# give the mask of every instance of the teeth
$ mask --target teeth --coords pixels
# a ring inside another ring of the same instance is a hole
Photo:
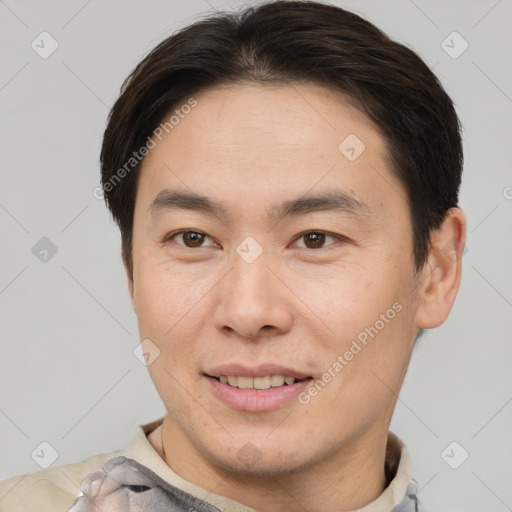
[[[243,377],[239,376],[237,380],[238,380],[238,387],[241,389],[250,389],[254,388],[254,379],[250,377]]]
[[[269,389],[271,386],[271,378],[270,376],[266,376],[264,377],[260,377],[254,378],[254,388],[257,389]]]
[[[286,377],[282,375],[268,375],[270,376],[258,377],[255,378],[243,376],[220,376],[219,379],[221,383],[227,384],[233,387],[237,387],[241,389],[252,389],[263,390],[271,388],[283,386],[284,384],[291,385],[297,380],[292,377]]]
[[[283,385],[285,380],[284,376],[280,375],[273,375],[272,377],[271,375],[270,382],[272,387],[278,387]]]

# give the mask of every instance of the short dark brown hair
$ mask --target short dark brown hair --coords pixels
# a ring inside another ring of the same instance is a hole
[[[338,7],[314,1],[292,1],[276,0],[235,12],[216,13],[179,31],[156,46],[136,67],[123,84],[120,96],[111,110],[101,149],[101,172],[105,200],[121,230],[123,260],[132,274],[132,235],[137,179],[143,158],[137,151],[146,145],[155,130],[172,109],[198,92],[217,85],[241,82],[283,84],[298,82],[312,82],[341,92],[373,121],[386,142],[390,168],[406,187],[411,217],[415,266],[419,271],[428,256],[431,231],[439,227],[449,208],[457,206],[463,159],[460,124],[451,100],[434,74],[415,52],[401,44],[394,42],[374,25],[355,14]]]

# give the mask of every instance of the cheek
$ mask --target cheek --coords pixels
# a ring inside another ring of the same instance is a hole
[[[137,315],[141,334],[149,338],[154,337],[160,339],[168,337],[175,329],[179,328],[185,317],[189,322],[197,313],[196,308],[201,296],[201,286],[198,281],[194,281],[179,273],[168,264],[163,264],[149,260],[146,264],[139,266],[135,280],[135,290],[134,294],[137,306]]]
[[[378,375],[394,389],[402,377],[403,369],[410,357],[414,335],[412,327],[414,312],[413,296],[409,293],[411,289],[410,277],[402,274],[399,268],[388,267],[385,271],[343,272],[321,284],[317,281],[314,291],[310,286],[312,282],[304,281],[299,293],[308,298],[307,305],[318,317],[314,320],[317,331],[311,333],[317,345],[323,345],[325,356],[323,360],[324,371],[336,374],[335,383],[331,388],[333,394],[330,398],[335,399],[338,392],[343,396],[342,401],[353,398],[371,401],[383,399],[382,394],[389,395],[389,391],[378,379]],[[319,329],[327,333],[324,337],[316,335]],[[340,355],[342,363],[333,368]]]
[[[212,283],[203,283],[196,278],[192,279],[187,275],[178,273],[168,265],[149,264],[139,268],[135,290],[140,340],[150,339],[160,350],[158,358],[148,367],[150,374],[154,381],[163,382],[165,388],[170,387],[174,388],[178,385],[171,376],[178,377],[181,383],[195,378],[194,363],[202,358],[202,352],[208,349],[200,343],[207,337],[203,333],[209,317],[207,292]]]
[[[294,285],[294,291],[307,308],[306,315],[323,332],[330,343],[337,346],[333,347],[341,350],[347,342],[356,337],[361,331],[379,321],[380,315],[386,313],[398,299],[400,295],[400,280],[389,278],[390,271],[372,272],[368,269],[350,267],[352,268],[338,268],[327,277],[316,279],[309,277],[296,277]],[[390,316],[395,313],[391,310]]]
[[[335,436],[342,424],[346,432],[359,431],[369,428],[381,418],[392,413],[410,356],[411,350],[410,335],[407,331],[407,312],[403,309],[388,323],[383,325],[374,321],[366,323],[359,318],[357,322],[363,321],[359,326],[351,325],[349,329],[356,334],[339,337],[329,348],[330,357],[325,360],[324,371],[310,404],[312,416],[327,418],[322,427],[324,433],[329,430]]]
[[[391,303],[387,302],[376,308],[373,316],[367,316],[364,324],[360,324],[352,336],[344,340],[343,347],[337,353],[342,356],[343,368],[340,374],[339,387],[342,396],[347,400],[357,409],[358,401],[364,405],[363,409],[374,410],[382,410],[392,406],[398,393],[409,362],[414,344],[414,330],[411,326],[413,311],[410,300],[402,300]]]

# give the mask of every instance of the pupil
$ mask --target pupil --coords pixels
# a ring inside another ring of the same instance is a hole
[[[204,238],[204,235],[200,233],[194,232],[188,232],[184,234],[186,244],[190,243],[193,247],[200,246],[200,245]]]
[[[316,248],[317,247],[322,246],[323,243],[325,238],[325,235],[320,233],[311,233],[306,236],[306,239],[312,242],[312,246]],[[305,244],[309,247],[308,243]]]

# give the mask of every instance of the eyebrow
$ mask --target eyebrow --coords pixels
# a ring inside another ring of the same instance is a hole
[[[285,201],[279,204],[272,205],[267,210],[267,217],[274,222],[278,222],[287,217],[294,216],[300,216],[320,211],[335,211],[354,215],[358,214],[362,215],[371,213],[368,206],[363,202],[340,190],[334,189],[319,193],[305,195],[295,199]],[[148,212],[151,216],[156,217],[160,214],[179,209],[197,211],[205,214],[228,218],[229,214],[228,209],[220,202],[203,195],[176,189],[165,189],[159,192],[149,207]]]

